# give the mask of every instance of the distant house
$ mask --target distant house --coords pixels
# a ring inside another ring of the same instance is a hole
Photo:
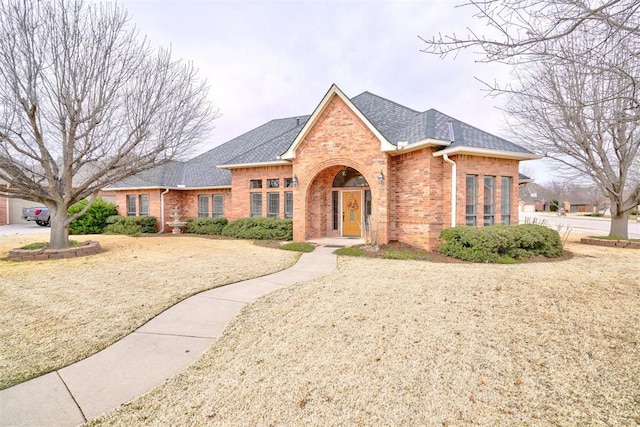
[[[244,217],[292,218],[295,242],[326,236],[369,237],[381,244],[396,240],[428,249],[437,247],[439,233],[443,228],[458,225],[516,224],[518,220],[519,161],[540,158],[524,148],[455,119],[436,110],[417,111],[367,92],[350,99],[334,84],[322,99],[312,114],[273,120],[186,162],[173,162],[139,174],[106,189],[115,193],[120,215],[152,215],[159,218],[159,231],[177,206],[185,217],[223,216],[231,220]]]

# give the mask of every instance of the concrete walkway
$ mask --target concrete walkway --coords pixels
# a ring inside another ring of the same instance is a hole
[[[0,391],[0,426],[73,426],[92,419],[152,389],[177,373],[193,362],[216,340],[230,320],[236,316],[243,306],[259,297],[276,289],[323,275],[335,269],[337,256],[332,253],[336,247],[353,245],[363,242],[358,239],[323,239],[315,241],[318,245],[313,252],[304,254],[293,267],[273,274],[213,289],[193,296],[168,309],[129,335],[100,352],[74,364],[56,371]]]

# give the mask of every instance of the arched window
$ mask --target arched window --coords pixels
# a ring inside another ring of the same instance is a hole
[[[369,185],[365,178],[362,175],[362,174],[355,169],[349,167],[345,167],[334,178],[332,186],[335,187],[368,187]]]

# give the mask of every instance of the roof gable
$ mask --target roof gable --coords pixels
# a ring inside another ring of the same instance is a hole
[[[371,122],[334,83],[325,95],[308,120],[287,150],[279,157],[284,160],[290,160],[294,159],[296,150],[318,119],[328,106],[334,97],[338,97],[351,110],[380,141],[382,150],[393,147],[386,138]]]

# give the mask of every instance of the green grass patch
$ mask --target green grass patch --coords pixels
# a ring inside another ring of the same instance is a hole
[[[48,244],[44,242],[35,242],[37,243],[32,243],[24,246],[19,249],[28,250],[38,250],[46,248]]]
[[[24,246],[19,249],[28,250],[38,250],[45,249],[49,246],[47,242],[35,242],[37,243],[32,243]],[[83,246],[87,243],[85,242],[79,242],[74,240],[70,240],[69,243],[69,247],[79,247]]]
[[[382,257],[385,259],[411,260],[427,260],[427,252],[420,252],[399,250],[387,248],[382,250]]]
[[[361,257],[364,255],[364,251],[362,248],[352,247],[345,247],[343,248],[339,248],[333,252],[337,255],[341,255],[350,256]]]
[[[291,243],[286,243],[280,246],[279,245],[279,249],[293,251],[308,253],[313,251],[316,248],[313,244],[301,242],[289,242]]]

